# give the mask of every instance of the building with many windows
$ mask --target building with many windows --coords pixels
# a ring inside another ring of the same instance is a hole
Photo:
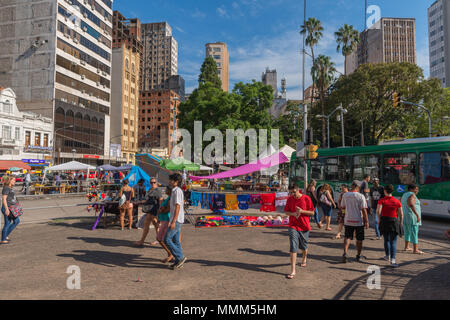
[[[138,122],[139,100],[140,76],[142,57],[142,51],[143,47],[140,41],[140,21],[136,19],[127,20],[121,13],[115,10],[113,22],[113,49],[112,60],[114,67],[112,71],[112,91],[111,114],[111,145],[120,145],[121,153],[121,157],[127,163],[131,163],[135,164],[135,156],[138,146]]]
[[[440,80],[443,87],[450,87],[450,65],[448,57],[450,57],[450,0],[436,0],[428,9],[428,20],[429,42],[430,75],[431,76]]]
[[[32,111],[54,119],[55,151],[54,157],[63,162],[72,160],[75,149],[75,158],[98,165],[109,158],[109,143],[111,96],[112,24],[112,0],[47,0],[37,1],[17,0],[0,2],[0,83],[13,89],[17,95],[17,105],[21,111]]]
[[[361,65],[368,63],[409,62],[415,64],[417,63],[416,48],[416,43],[415,18],[382,18],[368,29],[360,33],[361,40],[356,50],[347,57],[345,65],[346,74],[351,74]]]
[[[178,121],[176,117],[178,114],[178,109],[180,102],[180,98],[178,94],[171,90],[161,89],[163,90],[157,90],[145,91],[141,93],[139,113],[139,150],[142,152],[152,152],[152,149],[163,149],[167,150],[166,154],[171,154],[173,146],[174,140],[173,136],[174,132],[178,127]]]
[[[9,88],[0,88],[0,160],[14,160],[29,164],[33,167],[47,164],[51,161],[53,138],[53,128],[52,119],[30,112],[20,112],[17,107],[16,102],[16,96],[13,90]]]
[[[169,89],[165,87],[167,79],[178,74],[178,43],[172,35],[172,29],[167,22],[160,22],[158,23],[147,23],[141,25],[142,30],[141,40],[143,47],[143,63],[142,72],[143,76],[142,91],[147,91],[157,89]]]
[[[219,74],[222,84],[222,90],[228,93],[229,89],[229,56],[226,43],[221,42],[217,42],[215,43],[209,43],[205,45],[206,49],[206,57],[212,57],[216,62]]]

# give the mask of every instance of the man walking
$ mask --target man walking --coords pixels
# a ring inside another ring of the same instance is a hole
[[[296,272],[296,265],[297,253],[300,248],[302,251],[302,258],[301,267],[306,267],[308,241],[309,237],[309,233],[311,229],[309,220],[311,216],[314,216],[315,210],[312,201],[310,197],[302,194],[299,187],[296,185],[291,188],[291,195],[288,199],[284,210],[289,216],[289,231],[290,249],[291,273],[286,277],[289,279],[294,279]]]
[[[360,190],[359,192],[364,196],[367,202],[367,206],[368,204],[368,203],[370,192],[369,183],[371,179],[370,175],[366,174],[368,175],[365,175],[363,180],[361,181]]]
[[[355,232],[356,234],[356,240],[357,252],[356,261],[360,262],[363,242],[364,240],[364,230],[369,228],[368,218],[366,209],[368,208],[366,199],[360,192],[361,186],[361,182],[354,180],[351,186],[351,191],[344,194],[342,198],[342,203],[341,207],[346,211],[344,220],[345,232],[344,246],[343,263],[347,263],[347,254],[350,243],[353,238]]]
[[[165,236],[164,241],[175,259],[175,262],[169,267],[173,270],[179,269],[183,266],[187,259],[183,254],[180,241],[181,226],[183,225],[184,221],[184,193],[180,187],[182,183],[182,175],[176,173],[169,176],[169,183],[172,188],[172,191],[170,201],[170,219],[169,227]]]

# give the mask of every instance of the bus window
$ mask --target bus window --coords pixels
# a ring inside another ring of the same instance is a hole
[[[320,180],[324,180],[324,160],[323,158],[319,158],[321,159],[311,160],[311,179]]]
[[[450,152],[435,152],[431,153],[420,153],[419,179],[419,184],[431,184],[443,182],[450,181]]]
[[[337,157],[332,157],[324,159],[324,165],[325,181],[349,181],[350,166],[346,162],[346,157],[342,156]]]
[[[292,162],[290,170],[290,178],[294,180],[302,180],[304,177],[304,167],[303,162],[302,160],[298,160],[294,162]]]
[[[412,184],[416,183],[416,153],[405,153],[401,154],[384,154],[384,172],[383,174],[384,180],[382,181],[386,184],[396,184],[405,185]]]
[[[373,178],[379,178],[380,172],[380,159],[379,155],[354,155],[353,158],[353,180],[362,180],[366,174],[369,174],[373,180]]]

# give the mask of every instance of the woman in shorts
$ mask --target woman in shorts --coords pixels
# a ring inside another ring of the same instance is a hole
[[[158,232],[157,236],[157,240],[166,251],[169,256],[165,259],[161,261],[164,263],[168,263],[173,262],[174,258],[170,251],[164,242],[164,238],[168,229],[170,218],[170,198],[172,190],[169,186],[166,189],[166,193],[168,196],[162,203],[160,208],[158,211],[158,220],[160,223]]]
[[[335,239],[341,239],[341,235],[344,224],[345,216],[345,210],[346,209],[342,208],[341,203],[343,195],[348,192],[348,187],[346,184],[342,184],[344,185],[341,185],[341,192],[338,201],[338,211],[337,215],[338,231],[337,236],[336,234]]]

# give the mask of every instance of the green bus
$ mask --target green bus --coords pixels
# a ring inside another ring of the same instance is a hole
[[[375,146],[359,147],[346,147],[318,150],[318,158],[314,160],[308,160],[308,181],[315,178],[318,187],[326,183],[330,184],[336,197],[339,193],[341,183],[350,185],[353,180],[362,180],[365,174],[369,174],[372,178],[376,177],[380,179],[380,185],[392,184],[395,188],[394,196],[399,198],[407,189],[408,184],[417,184],[420,189],[418,196],[421,201],[423,215],[450,218],[450,137],[438,137],[434,138],[424,138],[385,142]],[[298,158],[295,151],[291,158],[289,173],[290,183],[295,183],[304,189],[304,158]]]

